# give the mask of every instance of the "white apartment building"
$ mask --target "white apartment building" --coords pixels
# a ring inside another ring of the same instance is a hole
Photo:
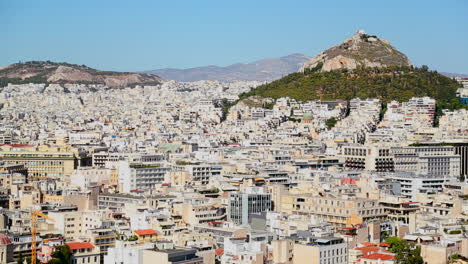
[[[132,190],[145,190],[150,189],[154,187],[158,184],[163,184],[166,180],[166,175],[170,168],[164,166],[160,163],[130,163],[127,161],[120,161],[118,164],[118,170],[119,174],[118,179],[119,186],[123,192],[129,193]]]
[[[65,239],[74,240],[85,234],[87,230],[95,228],[100,227],[102,223],[101,216],[102,218],[102,213],[98,211],[82,211],[60,212],[56,212],[52,211],[48,213],[48,216],[55,220],[53,223],[55,228],[62,234],[63,234]]]
[[[109,248],[107,253],[104,257],[104,264],[110,264],[133,263],[142,263],[143,259],[143,250],[146,249],[152,248],[155,246],[150,243],[145,243],[141,244],[136,241],[128,242],[130,241],[115,240],[115,247]]]
[[[385,177],[393,180],[401,184],[401,195],[402,195],[408,198],[412,201],[417,201],[417,193],[435,193],[439,192],[443,190],[444,183],[448,182],[448,178],[437,176],[431,176],[419,174],[408,172],[394,172],[396,173],[386,174]]]
[[[84,190],[88,189],[91,185],[110,184],[113,176],[116,172],[116,170],[103,168],[78,167],[72,174],[70,178],[71,184]]]
[[[461,159],[460,155],[455,154],[455,148],[452,146],[422,146],[420,147],[392,147],[390,153],[393,157],[395,166],[395,171],[414,172],[420,174],[442,178],[446,178],[448,180],[456,180],[460,177]]]

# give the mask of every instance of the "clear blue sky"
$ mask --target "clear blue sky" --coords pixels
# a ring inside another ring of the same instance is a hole
[[[392,45],[408,55],[412,62],[417,65],[427,64],[433,70],[468,73],[468,1],[462,0],[431,1],[427,0],[358,1],[266,0],[200,0],[132,1],[78,0],[74,1],[58,0],[0,0],[0,66],[20,61],[37,60],[63,61],[91,66],[99,69],[129,71],[146,70],[169,67],[183,68],[208,65],[218,65],[223,66],[239,62],[247,62],[270,57],[278,57],[293,53],[316,54],[332,45],[337,44],[360,28],[390,41]]]

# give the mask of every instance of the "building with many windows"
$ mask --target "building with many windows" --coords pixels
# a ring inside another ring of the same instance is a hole
[[[385,177],[397,182],[401,183],[401,195],[408,198],[412,201],[416,201],[417,193],[435,193],[439,192],[443,190],[444,183],[449,181],[447,177],[439,176],[430,176],[426,174],[417,174],[413,172],[394,172],[396,173],[387,174]]]
[[[32,179],[58,178],[62,178],[66,175],[71,175],[73,171],[77,166],[78,161],[76,152],[68,147],[52,147],[45,145],[35,147],[27,145],[5,145],[0,147],[0,159],[9,165],[13,164],[16,165],[23,164],[28,170],[28,177]]]
[[[446,178],[455,180],[459,178],[461,161],[460,155],[456,154],[454,146],[422,146],[420,147],[395,147],[391,148],[391,155],[393,156],[395,167],[395,171],[414,172],[421,174],[430,176]]]
[[[314,216],[318,219],[329,222],[331,224],[338,227],[343,227],[361,224],[368,220],[377,219],[383,219],[386,215],[382,206],[376,200],[359,198],[351,196],[342,195],[338,197],[331,195],[316,195],[308,193],[302,194],[286,194],[281,196],[281,212],[287,215],[292,215],[294,214]]]
[[[265,192],[263,188],[257,187],[249,187],[243,191],[230,193],[229,198],[228,215],[230,220],[236,223],[241,224],[249,224],[249,216],[253,213],[258,213],[265,212],[271,210],[271,194]]]
[[[347,254],[347,244],[343,238],[333,237],[318,237],[313,239],[312,238],[312,242],[305,244],[300,244],[298,243],[294,245],[293,256],[293,263],[301,263],[326,264],[330,263],[339,264],[343,264],[348,263]]]
[[[166,173],[171,169],[167,167],[164,167],[162,163],[130,163],[126,161],[120,161],[118,169],[119,173],[119,177],[118,182],[122,191],[127,193],[133,190],[147,190],[165,182]]]
[[[376,146],[354,145],[350,145],[348,146],[344,146],[341,151],[341,157],[344,158],[345,163],[345,167],[350,169],[375,171],[379,172],[392,171],[394,170],[394,165],[393,158],[390,153],[390,148],[386,147]]]

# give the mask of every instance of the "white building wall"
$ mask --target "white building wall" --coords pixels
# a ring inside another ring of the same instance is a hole
[[[119,161],[118,166],[118,183],[123,193],[129,193],[132,188],[131,178],[132,178],[130,166],[128,161]]]

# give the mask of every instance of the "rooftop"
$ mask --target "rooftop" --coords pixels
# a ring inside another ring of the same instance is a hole
[[[72,250],[89,249],[95,248],[94,247],[94,245],[88,242],[68,242],[70,243],[66,243],[70,248]]]
[[[155,235],[157,234],[155,230],[151,229],[145,229],[141,230],[136,230],[134,231],[137,235],[142,236],[151,235]]]

